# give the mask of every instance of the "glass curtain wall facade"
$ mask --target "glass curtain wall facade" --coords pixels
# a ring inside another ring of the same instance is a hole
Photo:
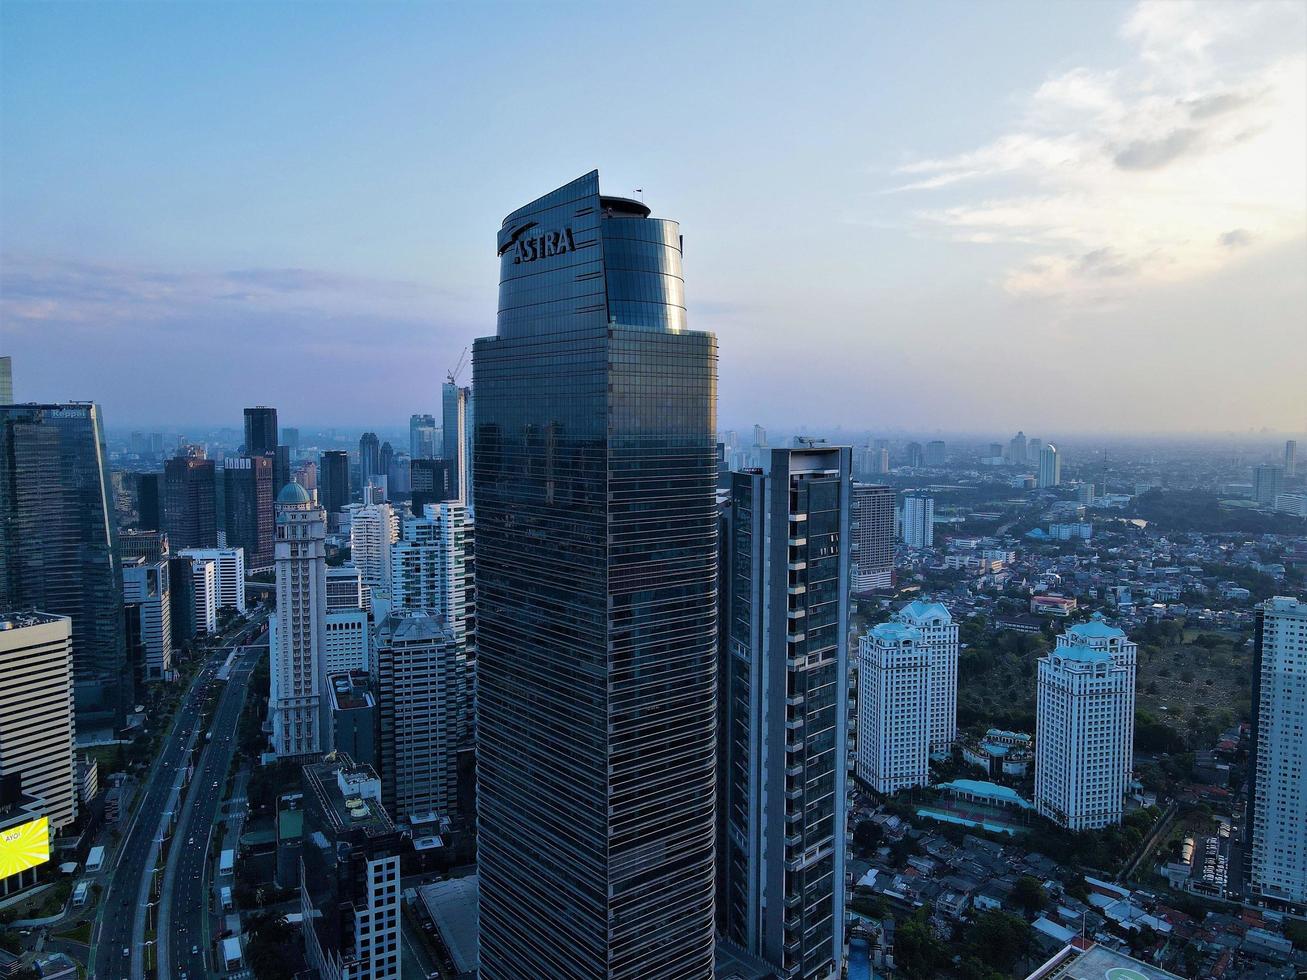
[[[497,337],[478,339],[474,350],[475,450],[472,468],[477,505],[478,687],[478,790],[481,975],[485,980],[564,978],[568,980],[705,980],[712,975],[716,604],[715,410],[716,344],[712,334],[686,332],[678,225],[651,217],[642,203],[601,196],[595,171],[508,216],[499,234],[501,278]]]
[[[78,728],[86,731],[103,727],[122,728],[135,700],[134,678],[128,666],[123,609],[123,582],[100,411],[94,404],[0,406],[0,609],[33,608],[72,619],[75,703]]]

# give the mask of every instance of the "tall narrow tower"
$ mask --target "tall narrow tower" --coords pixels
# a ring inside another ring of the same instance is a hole
[[[326,571],[325,554],[326,514],[298,484],[289,483],[277,497],[275,560],[277,611],[271,622],[270,641],[272,650],[270,708],[274,754],[283,757],[330,751],[330,727],[322,717],[328,709],[323,692],[326,601]]]
[[[510,214],[499,231],[500,283],[497,336],[477,340],[474,350],[475,450],[472,467],[477,523],[480,966],[482,980],[559,977],[579,980],[708,980],[713,967],[716,560],[715,338],[686,328],[679,228],[638,201],[601,195],[595,171]]]

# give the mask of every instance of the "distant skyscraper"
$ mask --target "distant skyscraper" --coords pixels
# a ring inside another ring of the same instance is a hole
[[[470,390],[448,382],[442,386],[442,456],[449,466],[451,485],[458,499],[466,502],[468,481],[468,434],[467,415]]]
[[[439,617],[460,636],[465,628],[466,604],[471,587],[467,577],[466,546],[467,539],[466,510],[460,502],[452,501],[428,506],[423,517],[408,516],[403,519],[401,538],[391,549],[391,586],[393,606],[398,609],[425,610]]]
[[[929,749],[933,755],[947,755],[957,737],[957,706],[959,630],[947,608],[939,602],[914,601],[900,609],[894,618],[918,631],[921,643],[929,650]]]
[[[907,463],[908,467],[922,467],[924,460],[923,448],[919,442],[909,442],[905,448]]]
[[[434,812],[444,816],[454,815],[457,797],[457,754],[470,738],[471,703],[465,649],[448,624],[426,611],[402,610],[387,616],[377,628],[376,671],[384,802],[397,817],[420,817]]]
[[[74,715],[72,635],[70,619],[38,612],[0,612],[0,777],[20,773],[23,793],[43,799],[52,828],[58,830],[73,823],[78,813],[74,779]]]
[[[940,440],[934,440],[927,443],[925,447],[925,455],[924,459],[925,465],[933,467],[941,467],[945,465],[946,461],[946,445],[944,441]]]
[[[1061,455],[1056,446],[1049,444],[1041,448],[1039,458],[1038,484],[1039,488],[1049,488],[1059,486],[1061,482]]]
[[[359,570],[363,583],[372,588],[389,589],[391,572],[391,550],[399,535],[399,522],[398,517],[389,503],[367,504],[354,512],[350,527],[351,531],[351,561]]]
[[[1027,441],[1027,463],[1037,467],[1040,463],[1041,453],[1044,447],[1043,441],[1037,437],[1030,437]]]
[[[1024,466],[1028,463],[1027,440],[1023,431],[1019,431],[1009,442],[1008,455],[1009,462],[1017,466]]]
[[[888,474],[891,470],[889,449],[886,447],[879,447],[872,450],[875,455],[874,460],[873,472],[878,475]]]
[[[216,473],[214,461],[196,457],[178,457],[165,462],[164,488],[165,494],[163,522],[172,547],[177,550],[192,548],[209,548],[217,546]]]
[[[118,553],[124,561],[131,558],[140,557],[152,561],[169,558],[170,550],[170,543],[166,533],[156,530],[121,530],[118,537]]]
[[[1119,628],[1109,626],[1097,612],[1089,622],[1070,627],[1058,637],[1055,649],[1038,660],[1035,754],[1035,806],[1040,814],[1068,829],[1076,831],[1103,827],[1121,822],[1124,798],[1133,765],[1136,647]]]
[[[330,751],[330,731],[324,694],[325,672],[324,655],[326,606],[325,513],[300,486],[291,483],[277,497],[276,582],[277,608],[270,625],[271,669],[270,710],[274,753],[282,757]]]
[[[448,461],[441,459],[415,459],[409,463],[412,500],[412,513],[421,516],[425,505],[453,499],[457,496],[450,479],[450,470]]]
[[[1307,786],[1302,778],[1307,770],[1307,679],[1307,602],[1277,596],[1259,605],[1255,626],[1253,696],[1253,751],[1247,767],[1252,779],[1250,810],[1246,820],[1251,830],[1250,882],[1252,899],[1280,908],[1296,908],[1300,914],[1307,905]]]
[[[679,229],[637,201],[600,195],[595,172],[509,215],[499,234],[501,280],[497,336],[477,340],[474,353],[478,665],[478,856],[480,883],[480,977],[484,980],[566,977],[570,980],[708,980],[713,968],[716,567],[715,338],[686,329]]]
[[[300,446],[300,432],[298,428],[292,427],[282,427],[281,432],[281,445],[283,445],[292,451],[298,450]]]
[[[758,448],[764,448],[768,446],[767,435],[767,431],[765,427],[759,424],[755,424],[753,429],[754,433],[753,447]]]
[[[381,444],[378,457],[379,461],[378,473],[382,476],[389,478],[395,455],[394,449],[392,445],[388,440]]]
[[[851,450],[836,448],[770,449],[765,471],[732,473],[730,510],[721,544],[723,648],[718,702],[722,760],[718,771],[720,931],[731,941],[774,966],[779,976],[839,978],[844,962],[845,893],[850,729],[848,635],[850,508]]]
[[[125,649],[121,567],[117,551],[116,528],[99,407],[86,403],[0,406],[0,610],[36,609],[71,618],[78,726],[89,735],[102,726],[121,727],[135,702],[134,684]]]
[[[894,490],[888,486],[861,484],[855,484],[852,489],[852,589],[858,593],[892,588],[893,582],[894,532]]]
[[[410,419],[410,440],[409,455],[412,460],[434,458],[437,454],[439,428],[433,415],[429,414],[413,414]]]
[[[360,472],[360,488],[365,489],[381,473],[380,456],[380,443],[376,434],[372,432],[366,432],[360,437],[359,448]]]
[[[163,506],[165,498],[164,477],[163,473],[138,473],[136,485],[138,525],[141,529],[164,530]]]
[[[14,403],[14,396],[12,380],[12,358],[8,355],[0,356],[0,405],[8,405]]]
[[[910,494],[903,497],[902,522],[902,540],[911,548],[930,548],[934,546],[934,497],[916,494]]]
[[[879,794],[886,795],[908,788],[929,784],[931,702],[930,651],[919,630],[899,620],[876,625],[861,637],[858,658],[858,702],[857,777]]]
[[[244,419],[245,455],[260,456],[274,454],[279,443],[277,413],[275,408],[260,406],[244,409]]]
[[[1253,480],[1253,499],[1259,504],[1274,507],[1277,496],[1282,492],[1283,484],[1284,468],[1278,465],[1268,464],[1262,464],[1254,467]]]
[[[1296,474],[1296,440],[1287,440],[1285,444],[1284,453],[1284,472],[1287,477],[1294,477]]]
[[[171,599],[169,565],[166,558],[149,561],[141,556],[123,560],[124,602],[131,606],[139,618],[140,635],[145,649],[145,676],[151,680],[165,679],[171,668],[172,635],[171,620]]]
[[[336,517],[350,501],[349,472],[348,454],[343,451],[327,451],[320,456],[319,476],[320,484],[319,500],[334,525]]]
[[[272,568],[274,559],[275,521],[274,503],[277,492],[274,488],[273,459],[263,456],[224,459],[225,494],[224,498],[226,542],[228,547],[243,547],[247,569],[251,571],[262,571]]]

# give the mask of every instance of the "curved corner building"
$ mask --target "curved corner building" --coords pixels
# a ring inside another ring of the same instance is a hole
[[[478,339],[474,348],[475,433],[473,475],[477,514],[480,975],[483,980],[706,980],[712,975],[716,597],[715,417],[716,345],[713,335],[686,331],[679,226],[632,200],[601,196],[595,171],[508,215],[497,237],[501,268],[497,337]]]

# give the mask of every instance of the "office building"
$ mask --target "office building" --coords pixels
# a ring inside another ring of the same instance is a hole
[[[1042,450],[1044,449],[1044,443],[1039,437],[1029,437],[1027,441],[1027,462],[1032,465],[1038,467],[1040,463]]]
[[[1278,465],[1268,464],[1262,464],[1254,467],[1253,478],[1253,498],[1258,504],[1273,507],[1277,496],[1282,492],[1283,484],[1284,468]]]
[[[442,456],[448,465],[450,484],[457,499],[466,502],[468,491],[468,447],[469,443],[468,412],[471,390],[447,381],[442,387]]]
[[[0,609],[34,609],[71,619],[75,692],[78,729],[89,736],[108,728],[122,728],[136,698],[125,643],[121,566],[117,550],[117,532],[99,407],[89,403],[0,406]]]
[[[721,544],[723,645],[718,699],[721,761],[719,772],[719,923],[723,937],[773,966],[780,977],[839,978],[844,964],[850,723],[848,635],[850,510],[851,451],[845,448],[770,449],[766,468],[732,474],[729,515]]]
[[[918,549],[934,547],[934,497],[916,494],[904,495],[901,521],[902,539],[908,547]]]
[[[379,756],[381,762],[383,801],[398,819],[422,818],[430,814],[453,815],[457,799],[457,754],[470,738],[471,696],[464,647],[450,627],[434,615],[419,611],[398,611],[384,618],[377,628],[375,682],[379,716]]]
[[[946,445],[944,441],[938,440],[934,440],[927,443],[925,447],[924,461],[926,466],[935,467],[943,467],[946,462]]]
[[[854,484],[851,494],[852,504],[852,589],[856,593],[890,589],[893,585],[894,531],[894,490],[887,486],[868,484]]]
[[[0,739],[0,780],[19,773],[24,793],[42,800],[52,827],[56,831],[73,823],[78,815],[74,757],[74,706],[72,624],[68,618],[37,612],[0,613]]]
[[[323,656],[324,669],[330,673],[346,671],[368,671],[370,660],[369,613],[364,608],[358,606],[353,608],[329,609],[325,613]]]
[[[292,427],[282,427],[281,431],[280,444],[293,452],[300,448],[300,432],[298,428]]]
[[[327,451],[321,455],[319,465],[319,478],[321,482],[319,497],[319,501],[326,511],[333,528],[337,526],[338,515],[350,501],[350,471],[348,455],[345,451]]]
[[[918,631],[921,643],[929,651],[929,748],[932,755],[947,756],[957,736],[957,705],[959,630],[947,608],[942,603],[919,601],[909,603],[899,610],[895,617],[900,622]]]
[[[288,446],[280,445],[275,448],[274,453],[266,457],[271,460],[273,477],[272,488],[281,488],[291,481],[290,450]]]
[[[217,547],[217,518],[216,473],[214,461],[195,456],[183,456],[166,460],[164,478],[164,504],[163,523],[173,549],[208,548]]]
[[[1307,610],[1307,601],[1275,596],[1258,606],[1254,636],[1253,751],[1247,768],[1252,778],[1247,824],[1251,829],[1249,892],[1254,901],[1299,915],[1307,914],[1307,787],[1303,779],[1307,766]]]
[[[4,354],[0,359],[0,405],[14,404],[14,398],[12,378],[12,357]]]
[[[242,614],[246,612],[245,580],[246,568],[243,548],[210,548],[208,549],[187,549],[179,553],[192,558],[213,560],[214,564],[218,609],[228,608]]]
[[[0,778],[0,839],[5,843],[6,865],[12,860],[16,870],[10,871],[8,867],[0,867],[0,900],[16,896],[34,886],[50,860],[51,848],[51,832],[43,800],[24,792],[21,774]],[[0,967],[7,976],[20,976],[18,957],[5,950],[0,950]]]
[[[346,754],[357,763],[376,770],[379,764],[377,749],[378,716],[376,700],[372,692],[369,674],[365,671],[327,672],[326,689],[329,700],[333,734],[332,743],[336,752]]]
[[[139,527],[143,529],[154,529],[161,530],[165,527],[163,513],[165,496],[164,477],[163,473],[142,473],[136,475],[136,509]]]
[[[418,459],[414,458],[409,464],[412,503],[411,508],[413,514],[421,516],[426,505],[457,498],[450,479],[450,468],[448,462],[442,459]]]
[[[224,499],[226,547],[243,549],[247,570],[252,572],[272,569],[274,554],[275,528],[274,499],[274,467],[272,458],[247,456],[225,459],[223,468],[225,489]]]
[[[399,537],[399,518],[389,503],[373,503],[359,508],[353,513],[350,526],[351,561],[359,571],[362,582],[369,587],[386,589],[390,587],[392,547]]]
[[[1089,622],[1070,627],[1058,637],[1054,650],[1038,660],[1035,753],[1035,807],[1040,814],[1070,830],[1096,829],[1121,822],[1124,798],[1132,768],[1135,700],[1136,646],[1121,629],[1108,625],[1097,612]]]
[[[221,589],[219,577],[220,562],[216,559],[191,554],[185,557],[191,562],[191,586],[194,602],[194,614],[196,634],[212,635],[217,632],[217,611],[221,606]],[[239,592],[243,596],[243,587]]]
[[[299,891],[308,965],[322,980],[397,980],[400,976],[400,863],[401,839],[380,800],[380,781],[372,767],[357,764],[344,752],[328,760],[303,767],[303,833],[300,851],[301,878]]]
[[[156,530],[136,530],[128,529],[119,531],[118,540],[118,550],[120,558],[125,561],[132,558],[143,558],[151,562],[166,560],[170,555],[170,544],[166,533]]]
[[[931,715],[931,652],[919,629],[899,620],[876,625],[860,638],[858,658],[858,732],[855,769],[859,779],[878,794],[886,795],[929,783]]]
[[[351,564],[347,564],[327,568],[326,577],[326,607],[328,612],[364,607],[360,576],[357,568]]]
[[[715,337],[686,329],[679,229],[638,201],[602,196],[593,172],[508,215],[499,233],[500,285],[497,336],[477,340],[474,350],[478,686],[478,841],[481,980],[565,976],[572,980],[708,980],[713,961],[716,602]]]
[[[174,648],[179,648],[199,635],[201,628],[200,610],[196,594],[196,560],[185,556],[172,556],[167,558],[169,586],[171,631]],[[208,573],[209,579],[213,582],[210,599],[216,611],[216,582],[215,573],[211,567]],[[203,621],[204,633],[211,632],[210,622],[207,618]]]
[[[1296,440],[1287,440],[1284,449],[1284,459],[1283,466],[1285,476],[1292,478],[1296,475]]]
[[[920,443],[914,441],[908,443],[905,448],[906,461],[908,466],[914,468],[923,466],[924,460],[924,455],[923,448]]]
[[[248,456],[262,456],[274,454],[279,442],[277,409],[268,407],[244,408],[244,454]]]
[[[359,446],[360,488],[364,490],[371,484],[376,484],[378,477],[383,474],[380,456],[380,443],[376,434],[372,432],[365,432],[360,439]]]
[[[435,457],[439,446],[440,430],[433,415],[429,414],[413,414],[410,418],[410,441],[409,454],[412,460],[425,459],[431,459]]]
[[[123,560],[123,600],[129,607],[128,614],[139,615],[140,635],[145,651],[144,671],[146,678],[152,680],[166,679],[171,669],[172,639],[169,563],[166,558],[150,562],[141,556]]]
[[[411,458],[405,453],[393,453],[387,472],[387,486],[388,494],[397,499],[401,499],[410,495],[411,491]]]
[[[1039,453],[1038,488],[1049,488],[1059,486],[1061,482],[1061,455],[1056,446],[1049,444],[1041,448]]]
[[[323,692],[325,681],[324,653],[326,608],[325,513],[300,486],[292,483],[283,488],[277,499],[276,576],[276,613],[270,618],[269,639],[271,654],[269,713],[271,717],[273,751],[279,758],[331,751],[329,720]]]
[[[1028,461],[1027,440],[1023,431],[1019,431],[1010,441],[1008,445],[1008,459],[1011,464],[1018,466],[1025,466]]]

